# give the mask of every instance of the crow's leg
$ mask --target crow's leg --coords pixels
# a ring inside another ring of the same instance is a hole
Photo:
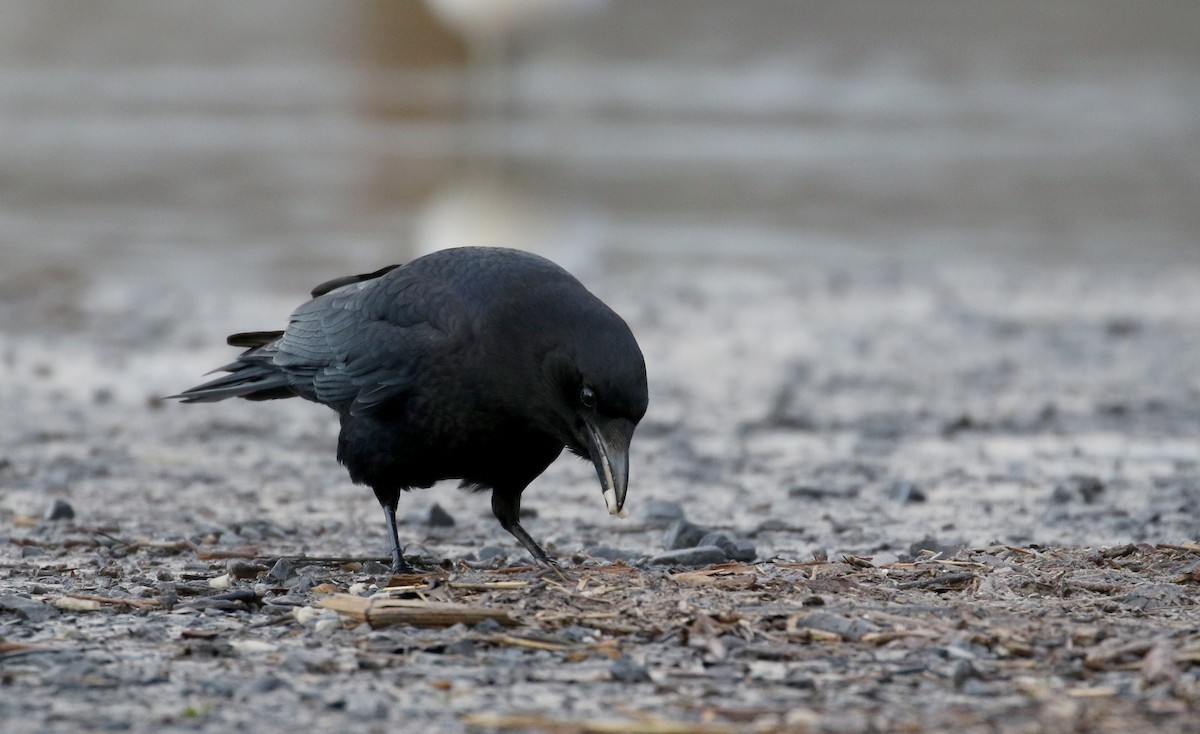
[[[396,518],[396,512],[399,496],[399,491],[388,491],[374,490],[384,511],[387,530],[391,541],[392,559],[392,574],[413,574],[418,572],[403,557],[398,537]]]
[[[520,492],[504,492],[493,488],[492,497],[492,504],[493,512],[503,528],[515,537],[531,554],[538,562],[553,568],[557,568],[557,564],[522,527],[519,521],[520,500],[521,496]]]

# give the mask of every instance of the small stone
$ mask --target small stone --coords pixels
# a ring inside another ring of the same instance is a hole
[[[51,606],[30,598],[14,594],[8,594],[0,597],[0,611],[14,612],[22,618],[32,622],[41,622],[57,614],[56,610]]]
[[[758,557],[756,546],[748,539],[737,538],[734,542],[734,549],[727,554],[731,560],[746,563],[753,563]]]
[[[508,552],[506,549],[496,546],[489,545],[479,549],[476,554],[478,561],[488,561],[497,558],[503,559],[507,558]]]
[[[792,530],[792,526],[785,521],[779,518],[769,518],[762,521],[758,526],[754,534],[769,532],[775,532],[788,531]]]
[[[343,628],[343,621],[339,618],[322,618],[317,621],[313,628],[315,633],[322,636],[326,636],[330,635],[337,630]]]
[[[927,535],[921,539],[910,544],[908,549],[910,554],[915,557],[919,556],[922,551],[926,551],[937,552],[937,548],[939,547],[939,543],[936,538]]]
[[[302,573],[294,576],[285,582],[284,587],[288,589],[290,593],[301,593],[306,592],[313,588],[316,584],[316,579],[309,573]]]
[[[666,527],[674,523],[685,519],[685,513],[681,504],[677,502],[653,499],[642,503],[640,513],[645,524],[651,527]]]
[[[213,589],[223,590],[229,588],[231,584],[231,578],[230,574],[226,573],[208,580],[208,586]]]
[[[725,553],[721,548],[714,546],[699,546],[692,548],[686,548],[669,550],[653,556],[647,561],[651,565],[669,565],[694,567],[726,562],[727,558]]]
[[[239,559],[231,559],[227,564],[226,568],[229,575],[236,579],[252,579],[257,577],[268,570],[264,565]]]
[[[799,628],[807,628],[835,634],[852,641],[860,639],[863,635],[878,631],[878,627],[864,620],[824,611],[815,611],[807,614],[798,616],[795,620],[795,626]]]
[[[721,549],[728,556],[735,548],[735,544],[732,538],[724,532],[718,531],[712,531],[703,536],[695,545],[698,546],[715,546]]]
[[[800,485],[789,488],[788,493],[790,497],[818,500],[831,499],[850,499],[856,497],[859,493],[859,486],[842,486]]]
[[[44,513],[44,519],[49,521],[70,520],[75,518],[75,512],[71,504],[61,498],[56,498]]]
[[[1105,486],[1097,477],[1091,476],[1078,476],[1072,478],[1076,491],[1079,493],[1086,504],[1092,504],[1104,492]]]
[[[927,499],[925,493],[916,485],[910,482],[900,481],[892,483],[887,492],[888,499],[902,504],[923,503]]]
[[[784,685],[794,688],[804,690],[814,689],[816,684],[812,677],[800,670],[796,669],[791,669],[786,675],[783,681]]]
[[[752,562],[757,556],[756,548],[753,543],[745,539],[733,537],[724,532],[714,531],[707,534],[698,542],[696,546],[716,546],[724,551],[728,560],[743,562]]]
[[[487,635],[500,632],[503,630],[503,626],[495,619],[490,617],[475,625],[473,629],[476,633]]]
[[[345,711],[350,716],[361,721],[370,721],[382,719],[386,719],[388,714],[388,706],[386,700],[381,696],[373,693],[360,691],[350,691],[345,698]]]
[[[438,503],[434,503],[431,507],[427,518],[425,524],[431,527],[452,527],[456,524],[454,518],[443,508]]]
[[[585,549],[586,554],[594,558],[609,561],[630,561],[641,557],[644,554],[638,551],[633,551],[613,548],[606,546],[590,546]]]
[[[464,638],[447,645],[444,650],[444,654],[466,657],[471,657],[475,655],[476,651],[476,645],[474,641],[468,638]]]
[[[951,541],[948,542],[940,541],[932,536],[928,535],[920,540],[909,545],[908,552],[914,557],[919,557],[922,551],[927,551],[933,554],[940,554],[941,558],[948,559],[953,558],[958,554],[966,547],[964,543]]]
[[[1062,505],[1070,503],[1073,498],[1072,492],[1063,485],[1057,485],[1054,489],[1049,499],[1050,504],[1055,505]]]
[[[372,560],[368,560],[363,563],[362,569],[363,573],[375,576],[387,574],[391,574],[391,566],[387,564]]]
[[[240,687],[238,691],[237,698],[244,700],[251,700],[261,695],[272,692],[279,689],[289,687],[288,682],[274,675],[267,675],[260,678],[255,679]]]
[[[294,565],[290,560],[281,557],[277,560],[268,573],[269,577],[279,582],[286,581],[292,574],[294,569]]]
[[[646,668],[638,664],[631,656],[622,654],[610,665],[610,674],[615,681],[626,683],[650,682],[651,678]]]
[[[684,520],[678,520],[667,530],[664,539],[664,546],[669,549],[674,550],[686,548],[692,548],[698,545],[699,541],[708,534],[709,530]]]
[[[337,662],[335,656],[331,653],[324,651],[292,650],[283,658],[282,665],[285,670],[294,673],[307,673],[326,674],[336,672],[337,668]]]
[[[877,567],[881,567],[900,562],[899,556],[893,553],[885,552],[877,553],[871,556],[871,564]]]
[[[957,661],[954,665],[951,672],[951,678],[954,688],[961,689],[966,681],[971,678],[978,677],[978,672],[969,660],[962,659]]]

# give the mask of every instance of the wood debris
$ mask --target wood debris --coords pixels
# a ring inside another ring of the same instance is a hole
[[[462,604],[382,597],[361,597],[348,594],[335,593],[321,598],[317,603],[320,607],[331,609],[348,618],[367,623],[374,628],[378,628],[404,624],[416,626],[438,627],[459,624],[474,625],[489,619],[506,626],[514,626],[518,623],[507,610]]]

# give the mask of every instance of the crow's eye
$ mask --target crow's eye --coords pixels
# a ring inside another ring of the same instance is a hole
[[[580,393],[580,401],[585,407],[592,408],[596,407],[596,397],[594,391],[589,387],[584,386]]]

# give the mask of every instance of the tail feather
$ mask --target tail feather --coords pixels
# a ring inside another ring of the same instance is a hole
[[[236,363],[231,373],[168,397],[187,403],[200,402],[214,402],[235,397],[240,397],[251,400],[265,400],[291,397],[295,395],[290,386],[286,375],[272,370],[261,364],[245,363]]]
[[[270,346],[283,335],[282,331],[250,332],[231,335],[227,340],[230,345],[249,348],[236,361],[211,371],[230,373],[167,397],[187,403],[212,402],[237,397],[255,401],[286,398],[295,396],[287,375],[276,367],[270,359],[272,350]]]
[[[248,332],[233,334],[227,337],[227,343],[231,346],[249,348],[255,348],[264,346],[283,337],[284,331],[259,331],[257,332]]]

